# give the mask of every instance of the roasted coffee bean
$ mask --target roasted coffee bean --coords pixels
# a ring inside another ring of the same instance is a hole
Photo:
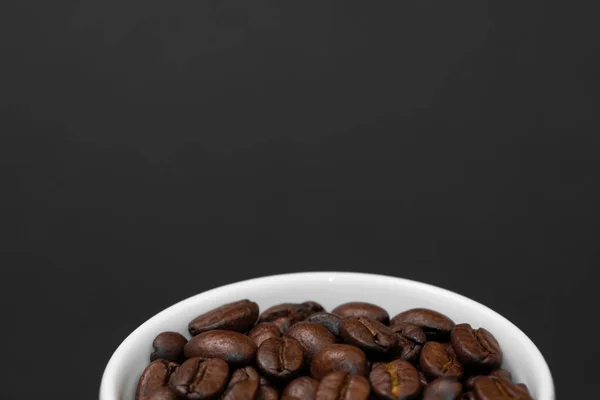
[[[256,363],[260,371],[269,378],[277,380],[286,380],[294,377],[300,373],[304,365],[304,361],[303,348],[297,340],[287,335],[282,338],[272,338],[264,341],[258,349],[256,357]]]
[[[262,313],[259,318],[259,322],[273,322],[279,319],[287,318],[290,326],[305,319],[311,314],[324,311],[324,308],[318,303],[311,301],[300,303],[283,303],[269,308]]]
[[[489,374],[492,376],[495,376],[499,378],[502,378],[507,379],[507,380],[512,382],[512,374],[508,371],[504,369],[498,369],[493,371]]]
[[[259,389],[259,380],[243,380],[234,384],[230,384],[227,388],[224,394],[222,395],[221,400],[255,400],[258,395]]]
[[[315,322],[320,324],[327,328],[328,330],[336,336],[339,336],[339,328],[342,318],[338,315],[331,313],[324,312],[321,312],[310,315],[305,321],[311,322]]]
[[[183,350],[187,340],[184,336],[176,332],[162,332],[153,340],[153,347],[154,351],[151,353],[150,360],[153,361],[157,359],[164,359],[172,362],[179,363],[183,361],[184,357]]]
[[[398,339],[396,334],[388,327],[376,320],[363,317],[347,317],[342,320],[339,330],[340,336],[344,342],[358,347],[368,355],[375,358],[380,358],[383,356],[393,354],[398,349]]]
[[[401,399],[415,399],[421,392],[422,388],[419,373],[415,367],[407,361],[401,360],[395,360],[388,363],[379,363],[375,364],[369,376],[369,380],[374,393],[380,399],[388,400]]]
[[[422,370],[429,379],[433,379],[441,377],[460,379],[463,375],[463,366],[457,359],[451,346],[445,343],[431,342],[427,342],[422,349],[420,356],[420,366]]]
[[[192,400],[213,398],[222,393],[227,384],[229,376],[229,367],[227,363],[220,359],[212,359],[206,360],[199,357],[189,358],[185,363],[184,362],[173,376],[170,382],[170,389],[181,398]]]
[[[399,350],[398,358],[414,363],[418,360],[422,348],[427,339],[425,334],[419,326],[410,323],[402,322],[398,322],[390,326],[390,329],[396,333],[398,337],[398,343]]]
[[[176,364],[163,359],[157,359],[148,365],[143,372],[138,382],[135,399],[138,400],[176,400],[177,396],[173,393],[171,393],[168,387],[173,374],[178,370],[179,366]]]
[[[196,357],[211,358],[220,358],[234,366],[242,366],[247,365],[253,362],[255,358],[257,347],[253,340],[247,336],[234,331],[218,330],[212,330],[200,334],[191,339],[184,348],[184,354],[186,358]]]
[[[505,379],[492,376],[479,376],[474,381],[473,392],[477,400],[532,400],[532,398],[526,389]]]
[[[317,323],[304,321],[294,324],[283,336],[291,337],[297,340],[301,345],[308,362],[322,349],[326,346],[337,342],[337,338],[325,327]]]
[[[342,317],[364,317],[376,320],[386,325],[389,323],[389,315],[386,310],[374,304],[363,302],[349,302],[338,306],[331,312]]]
[[[364,376],[349,373],[342,371],[337,371],[329,374],[322,379],[319,385],[316,396],[316,400],[368,400],[371,390],[369,382]]]
[[[446,341],[449,337],[450,333],[454,326],[454,322],[446,316],[436,311],[424,308],[414,308],[401,313],[393,317],[390,323],[390,326],[403,322],[411,323],[422,328],[429,341]]]
[[[303,376],[295,379],[288,384],[285,388],[282,394],[282,399],[286,398],[290,399],[313,400],[317,397],[316,396],[317,390],[319,386],[319,381],[313,378],[307,376]]]
[[[345,344],[332,344],[324,348],[316,355],[312,361],[310,369],[311,376],[319,381],[331,372],[344,371],[353,374],[367,376],[368,370],[367,358],[364,352],[357,347]]]
[[[278,326],[271,322],[264,322],[256,325],[247,335],[254,341],[257,346],[260,346],[262,342],[268,339],[281,336],[281,332]]]
[[[214,330],[229,330],[239,332],[245,332],[252,327],[257,320],[259,311],[258,305],[254,302],[247,300],[242,300],[235,302],[226,304],[210,311],[195,318],[189,323],[188,328],[191,335],[195,336],[203,332]]]
[[[259,387],[257,395],[256,400],[279,400],[280,396],[278,390],[274,387],[271,384],[267,379],[260,375],[259,383]]]
[[[502,352],[498,343],[492,334],[484,328],[474,329],[468,324],[458,324],[453,329],[451,333],[451,340],[452,346],[458,358],[463,365],[472,369],[486,371],[490,371],[500,367],[502,360]]]
[[[258,372],[254,367],[250,366],[246,366],[238,369],[234,371],[229,381],[228,386],[232,385],[244,380],[255,380],[260,382],[261,378]]]
[[[462,390],[462,384],[456,380],[447,378],[437,378],[428,385],[424,390],[422,400],[453,400],[458,399],[461,394]]]

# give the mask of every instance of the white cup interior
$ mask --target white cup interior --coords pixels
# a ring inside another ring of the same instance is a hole
[[[512,323],[494,311],[476,302],[458,294],[433,286],[409,280],[386,276],[355,273],[327,272],[314,272],[271,276],[241,282],[217,288],[194,296],[172,306],[148,320],[132,333],[116,350],[105,369],[100,388],[100,400],[133,400],[138,377],[149,362],[149,356],[152,350],[151,342],[162,331],[177,331],[189,338],[187,323],[196,316],[225,303],[247,298],[257,302],[262,310],[279,303],[312,300],[320,302],[328,311],[342,303],[353,301],[365,301],[380,305],[388,311],[391,316],[410,308],[423,307],[434,309],[447,315],[457,323],[466,322],[475,327],[484,327],[493,333],[504,351],[504,367],[512,373],[515,381],[525,383],[536,400],[555,400],[553,380],[547,364],[538,349],[526,335]]]

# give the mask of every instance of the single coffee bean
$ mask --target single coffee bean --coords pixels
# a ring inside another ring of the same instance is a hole
[[[254,367],[250,366],[245,366],[234,371],[229,381],[228,386],[233,385],[241,381],[246,380],[254,380],[259,381],[260,385],[261,377],[258,372]]]
[[[418,360],[422,348],[427,339],[425,334],[419,326],[410,323],[402,322],[398,322],[390,326],[390,329],[396,333],[398,337],[398,346],[400,350],[398,356],[398,358],[414,363]]]
[[[499,378],[503,378],[507,380],[512,382],[512,374],[508,371],[504,369],[499,369],[492,371],[490,374],[491,376],[495,376]]]
[[[451,340],[452,346],[458,358],[463,365],[472,369],[484,371],[490,371],[499,368],[502,362],[502,352],[498,343],[492,334],[484,328],[474,329],[468,324],[458,324],[451,330]]]
[[[259,390],[259,380],[243,380],[229,385],[224,394],[222,395],[221,400],[255,400],[258,394]]]
[[[422,400],[453,400],[458,399],[461,394],[462,390],[462,384],[456,380],[452,379],[444,378],[437,378],[425,387],[423,394]]]
[[[373,391],[378,398],[386,400],[403,399],[412,399],[417,397],[421,392],[422,388],[419,373],[413,365],[406,361],[398,359],[388,363],[375,363],[371,372],[369,378]]]
[[[310,369],[311,376],[319,381],[331,372],[344,371],[353,374],[367,376],[368,370],[367,358],[364,352],[357,347],[345,344],[333,344],[325,347],[316,355],[312,361]]]
[[[316,396],[316,400],[368,400],[371,390],[369,382],[364,376],[353,374],[343,371],[337,371],[329,374],[322,379],[319,385]]]
[[[390,326],[403,322],[411,323],[422,328],[429,341],[446,341],[449,337],[450,333],[454,326],[454,322],[446,316],[436,311],[424,308],[414,308],[401,313],[393,317],[390,323]]]
[[[290,326],[297,322],[303,321],[305,319],[311,314],[324,311],[324,308],[318,303],[311,301],[300,303],[283,303],[269,308],[262,313],[259,318],[259,322],[273,322],[282,318],[288,318],[289,320]]]
[[[326,346],[337,342],[337,338],[325,327],[317,323],[303,321],[305,322],[299,322],[292,326],[284,335],[285,336],[294,338],[301,344],[306,358],[308,362],[322,349]]]
[[[184,347],[184,354],[186,358],[196,357],[211,358],[219,358],[229,363],[234,366],[242,366],[247,365],[253,362],[255,358],[257,347],[253,340],[247,336],[234,331],[218,330],[211,330],[200,334],[191,339]]]
[[[162,332],[153,340],[153,347],[154,351],[151,353],[150,360],[154,361],[157,359],[164,359],[172,362],[179,363],[183,361],[184,357],[183,350],[187,340],[184,336],[176,332]]]
[[[380,358],[383,356],[393,354],[398,348],[398,339],[396,334],[388,327],[376,320],[363,317],[347,317],[342,320],[339,328],[340,336],[345,343],[358,347],[368,355],[375,358]]]
[[[324,312],[321,312],[310,315],[305,321],[318,323],[322,325],[327,328],[330,332],[336,336],[339,336],[339,328],[342,318],[336,314]]]
[[[344,317],[364,317],[376,320],[386,325],[389,323],[389,315],[386,310],[374,304],[363,302],[348,302],[340,305],[333,310],[332,313]]]
[[[192,400],[213,398],[222,393],[227,384],[229,376],[229,367],[227,363],[220,359],[213,359],[205,360],[199,357],[189,358],[185,363],[184,362],[173,376],[170,382],[170,389],[181,398]]]
[[[260,371],[269,378],[277,380],[286,380],[294,377],[300,373],[304,364],[303,348],[297,340],[287,335],[282,338],[271,338],[263,342],[257,351],[256,360],[257,365]]]
[[[143,372],[138,382],[135,399],[138,400],[176,400],[177,396],[168,389],[168,386],[173,374],[178,370],[179,366],[176,364],[163,359],[157,359],[148,365]]]
[[[505,379],[492,376],[479,376],[474,381],[474,385],[473,392],[477,400],[497,400],[501,399],[522,400],[532,400],[532,398],[526,389],[521,386],[512,383]]]
[[[282,398],[296,399],[307,400],[314,400],[316,397],[317,390],[319,386],[319,381],[313,378],[307,376],[303,376],[295,379],[290,382],[285,388],[282,394]]]
[[[230,330],[238,332],[245,332],[253,326],[258,317],[259,309],[257,304],[248,300],[241,300],[221,306],[197,317],[189,323],[188,328],[191,335],[195,336],[203,332],[214,330]]]
[[[449,344],[434,342],[427,342],[422,349],[420,356],[420,365],[422,370],[429,379],[433,379],[441,377],[460,379],[463,375],[463,366],[457,359],[452,348]]]
[[[268,339],[281,336],[281,332],[278,326],[271,322],[264,322],[256,325],[247,335],[254,341],[257,346],[260,346],[262,342]]]
[[[279,392],[267,379],[260,375],[259,383],[259,387],[257,395],[256,400],[279,400]]]

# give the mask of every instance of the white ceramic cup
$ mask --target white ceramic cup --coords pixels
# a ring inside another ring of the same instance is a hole
[[[512,372],[514,381],[525,383],[536,400],[555,400],[553,380],[549,368],[539,350],[523,332],[508,320],[492,310],[463,296],[434,286],[395,277],[357,273],[333,272],[314,272],[277,275],[244,281],[216,288],[184,300],[170,307],[148,320],[127,337],[117,349],[105,369],[100,388],[100,400],[134,400],[136,384],[141,373],[149,361],[153,339],[162,331],[177,331],[188,337],[187,325],[194,317],[226,303],[246,298],[257,302],[261,310],[278,303],[287,302],[317,301],[329,310],[342,303],[353,301],[363,301],[380,305],[388,311],[391,317],[400,312],[414,307],[426,307],[442,312],[458,323],[466,322],[475,327],[483,327],[492,332],[500,344],[504,354],[504,368]]]

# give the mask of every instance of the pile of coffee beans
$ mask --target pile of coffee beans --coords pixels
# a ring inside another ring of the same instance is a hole
[[[326,400],[330,399],[351,400],[383,399],[466,400],[521,400],[532,399],[525,385],[513,383],[510,372],[501,369],[502,351],[494,336],[484,328],[476,328],[466,323],[456,324],[448,317],[433,310],[421,308],[407,310],[391,318],[384,308],[369,303],[357,302],[342,304],[329,313],[317,302],[287,303],[274,306],[259,314],[259,305],[247,299],[227,304],[197,317],[189,323],[190,340],[176,332],[163,332],[155,338],[149,364],[142,374],[137,387],[136,400],[218,399],[229,400]]]

